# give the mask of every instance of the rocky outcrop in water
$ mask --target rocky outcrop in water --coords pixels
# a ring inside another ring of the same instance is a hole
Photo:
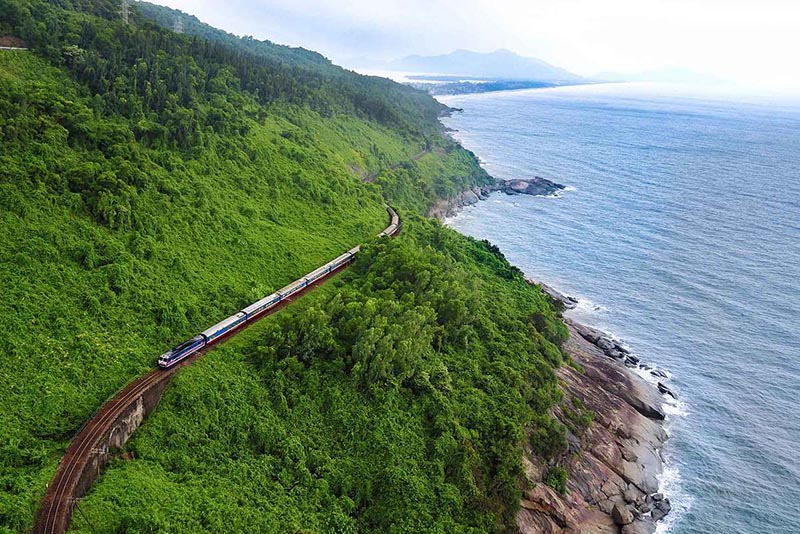
[[[565,186],[543,178],[536,176],[530,179],[503,180],[499,180],[493,187],[507,194],[512,195],[523,194],[537,196],[548,196],[556,193],[561,190],[565,189]]]
[[[572,296],[566,295],[551,287],[541,282],[537,282],[529,279],[530,282],[540,286],[543,291],[554,300],[562,303],[565,309],[569,310],[575,308],[578,303],[578,299]]]
[[[570,337],[563,347],[576,365],[564,365],[557,371],[564,393],[564,400],[553,413],[568,429],[569,454],[561,461],[568,471],[567,490],[562,496],[543,482],[546,470],[531,448],[527,450],[523,463],[530,487],[525,490],[517,518],[517,525],[523,534],[545,533],[650,534],[655,531],[655,523],[670,511],[670,503],[658,491],[658,476],[662,470],[662,461],[659,452],[667,436],[660,423],[664,416],[659,393],[624,364],[623,360],[608,357],[608,352],[622,349],[601,332],[568,320]],[[572,410],[576,405],[594,413],[592,421],[586,428],[576,429]]]
[[[427,215],[441,220],[455,214],[460,208],[474,204],[481,200],[485,199],[494,192],[501,191],[509,195],[549,196],[563,190],[565,186],[537,176],[530,179],[498,180],[491,184],[464,191],[452,198],[440,200],[429,209]]]

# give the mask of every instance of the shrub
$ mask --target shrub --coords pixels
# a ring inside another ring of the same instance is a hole
[[[566,469],[560,466],[555,466],[548,469],[544,480],[547,485],[562,495],[566,493],[566,484],[568,477],[568,473]]]

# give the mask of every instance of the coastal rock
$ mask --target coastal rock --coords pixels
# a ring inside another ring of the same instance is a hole
[[[634,462],[638,461],[638,458],[636,454],[632,451],[627,448],[622,448],[621,451],[622,457],[627,461]],[[630,434],[626,437],[630,438]]]
[[[603,499],[597,503],[598,508],[610,516],[612,510],[616,503],[610,499]]]
[[[656,503],[650,495],[658,490],[658,480],[662,467],[660,450],[667,437],[659,420],[661,398],[657,390],[632,371],[606,355],[596,342],[607,337],[601,332],[568,320],[570,335],[562,348],[579,366],[563,366],[556,370],[564,392],[564,406],[582,406],[594,413],[593,422],[579,434],[568,432],[568,450],[558,462],[569,471],[566,492],[562,496],[541,483],[542,469],[530,469],[530,465],[545,466],[528,448],[523,466],[532,490],[526,490],[517,517],[517,526],[522,534],[569,533],[618,534],[622,528],[633,534],[651,534],[654,527],[647,502]],[[564,410],[558,405],[552,413],[566,423]],[[616,507],[617,520],[629,522],[617,524],[612,516]]]
[[[526,454],[524,455],[522,461],[523,469],[528,480],[533,483],[537,483],[543,480],[546,470],[545,466],[531,461]]]
[[[468,190],[461,193],[459,198],[461,206],[467,206],[472,205],[476,203],[480,200],[479,196],[472,191]]]
[[[656,420],[661,420],[665,419],[665,414],[660,407],[661,402],[653,402],[652,399],[647,399],[637,396],[632,395],[627,398],[626,399],[633,408],[646,417]]]
[[[549,521],[553,523],[560,528],[566,527],[568,523],[567,517],[570,513],[570,509],[563,500],[558,498],[558,494],[548,486],[544,484],[537,484],[533,489],[525,491],[521,504],[521,509],[533,512],[529,517],[535,517],[535,514],[542,514]],[[538,520],[533,523],[542,524]]]
[[[536,176],[529,179],[499,180],[487,185],[462,192],[448,199],[441,199],[428,209],[427,216],[441,220],[453,215],[462,207],[468,206],[488,197],[491,193],[501,191],[510,195],[519,195],[548,196],[566,188],[564,186],[541,177]]]
[[[632,504],[637,502],[644,496],[643,492],[631,487],[623,493],[623,497],[627,503]]]
[[[596,343],[599,348],[605,351],[608,351],[614,349],[614,344],[610,339],[606,338],[600,338]]]
[[[615,349],[620,352],[624,354],[630,354],[630,351],[619,343],[615,342],[614,345]]]
[[[581,448],[581,443],[579,438],[569,430],[566,432],[566,436],[568,445],[568,449],[569,453],[576,453],[580,452]]]
[[[577,306],[578,300],[575,298],[561,293],[555,289],[543,283],[529,280],[529,282],[540,286],[543,292],[553,299],[562,303],[566,309],[573,309]]]
[[[621,530],[621,534],[652,534],[656,531],[654,521],[642,520],[637,520],[630,524],[623,526]]]
[[[665,514],[670,512],[671,510],[671,505],[670,500],[666,498],[657,502],[655,505],[656,508],[664,512]]]
[[[669,388],[661,382],[658,382],[657,387],[658,387],[658,391],[665,395],[667,395],[671,396],[675,399],[677,399],[677,396],[672,392],[670,388]]]
[[[666,373],[661,370],[658,369],[654,369],[650,371],[651,375],[662,378],[667,378],[668,376]]]
[[[497,180],[497,188],[507,194],[513,195],[522,194],[537,196],[544,196],[551,195],[561,190],[565,189],[565,186],[535,175],[532,179]]]
[[[599,340],[599,339],[605,335],[600,331],[591,327],[577,323],[572,323],[571,325],[575,330],[578,334],[591,343],[596,344]]]
[[[612,508],[611,515],[613,520],[616,525],[623,526],[629,524],[633,522],[633,515],[631,511],[626,505],[617,504]]]

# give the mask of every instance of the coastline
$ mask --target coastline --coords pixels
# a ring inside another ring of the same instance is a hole
[[[652,534],[656,528],[656,521],[666,515],[671,507],[669,499],[659,492],[659,478],[664,468],[660,451],[667,438],[662,422],[665,416],[661,407],[662,399],[657,390],[630,369],[607,356],[597,342],[608,338],[597,330],[566,319],[571,334],[563,349],[573,359],[574,365],[562,365],[557,372],[564,394],[563,401],[553,408],[553,413],[568,429],[569,454],[564,463],[570,474],[566,484],[567,492],[559,494],[543,482],[545,469],[532,450],[526,449],[523,464],[530,487],[524,491],[517,519],[518,529],[524,534],[582,532],[617,534]],[[581,431],[570,424],[571,413],[577,406],[591,410],[594,416],[591,424]]]
[[[570,335],[562,350],[573,360],[556,371],[564,393],[563,401],[552,408],[552,415],[567,427],[569,450],[562,462],[569,472],[565,492],[561,495],[544,482],[549,467],[527,446],[522,460],[527,482],[517,516],[517,527],[522,534],[551,533],[653,534],[658,522],[671,511],[671,502],[661,493],[659,480],[664,468],[661,450],[668,437],[664,425],[665,395],[673,395],[668,387],[659,382],[657,387],[636,373],[636,369],[644,369],[658,378],[667,376],[659,370],[640,363],[640,359],[606,333],[564,317]],[[488,186],[474,188],[437,203],[427,214],[441,221],[499,191],[509,194],[539,194],[505,190],[509,181],[498,181]],[[529,280],[567,310],[574,309],[579,301],[541,282]],[[582,410],[591,411],[594,418],[585,429],[575,428],[573,414]],[[562,190],[564,186],[547,181],[557,187],[539,196],[547,196]]]

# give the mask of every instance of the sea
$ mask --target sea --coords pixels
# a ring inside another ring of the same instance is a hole
[[[465,234],[493,242],[528,275],[580,300],[570,316],[622,339],[645,362],[669,373],[666,382],[679,399],[665,398],[666,427],[670,437],[662,453],[666,467],[660,485],[674,509],[658,527],[659,533],[800,533],[800,101],[789,98],[757,98],[649,84],[606,84],[444,97],[442,102],[464,110],[442,120],[456,139],[478,156],[489,173],[500,179],[543,177],[568,186],[553,197],[508,196],[499,192],[445,222]]]

